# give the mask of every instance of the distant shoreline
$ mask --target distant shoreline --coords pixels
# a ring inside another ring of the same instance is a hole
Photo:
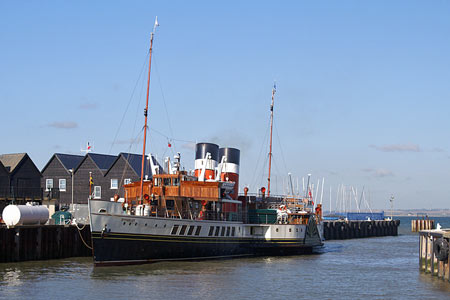
[[[419,218],[427,216],[432,217],[450,217],[450,209],[399,209],[395,210],[395,208],[392,212],[393,216],[408,217],[406,216],[413,217],[419,217]],[[392,211],[388,210],[384,210],[385,216],[390,216]],[[373,210],[373,212],[380,212],[383,210]]]

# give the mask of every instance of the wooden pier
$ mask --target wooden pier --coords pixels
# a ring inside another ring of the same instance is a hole
[[[450,257],[449,253],[450,235],[450,229],[443,229],[439,230],[423,230],[419,232],[419,266],[421,271],[443,279],[444,280],[450,283]]]
[[[422,218],[424,219],[419,219],[411,220],[411,231],[414,232],[418,232],[422,230],[430,230],[435,228],[435,221],[427,218]]]
[[[336,221],[323,221],[324,236],[325,240],[336,240],[360,238],[372,237],[391,236],[398,236],[398,227],[401,221],[397,220],[388,220],[366,221],[348,221],[338,220]]]
[[[35,225],[31,226],[16,226],[8,229],[5,225],[0,227],[0,263],[25,261],[54,259],[84,256],[92,256],[92,250],[87,247],[91,245],[90,226],[88,225],[78,228],[73,225],[69,226],[59,225]]]

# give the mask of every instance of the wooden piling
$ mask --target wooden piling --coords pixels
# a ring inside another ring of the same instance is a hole
[[[443,239],[447,241],[447,244],[450,240],[450,229],[444,229],[440,230],[423,230],[419,231],[419,269],[423,272],[431,275],[446,281],[450,283],[450,253],[447,253],[447,257],[446,259],[441,255],[436,255],[439,251],[435,253],[435,247],[437,247],[436,241]],[[430,227],[434,225],[433,222],[429,222]]]
[[[48,225],[43,226],[17,226],[13,228],[8,228],[4,226],[0,226],[0,262],[15,262],[33,260],[40,260],[64,258],[80,256],[92,256],[92,251],[86,247],[81,239],[80,234],[88,245],[91,245],[90,228],[88,224],[79,232],[76,226]]]

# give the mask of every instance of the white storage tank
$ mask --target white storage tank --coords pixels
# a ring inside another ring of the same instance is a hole
[[[49,217],[49,211],[47,207],[40,205],[36,206],[22,205],[9,205],[5,207],[2,213],[2,218],[7,226],[24,225],[29,225],[44,224],[48,221]]]

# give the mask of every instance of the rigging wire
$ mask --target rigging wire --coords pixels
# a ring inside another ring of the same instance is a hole
[[[267,126],[264,138],[261,145],[259,155],[258,153],[258,158],[256,163],[255,170],[258,170],[259,164],[262,154],[263,150],[265,149],[264,145],[266,144],[267,136],[268,138],[269,128],[271,127]],[[252,188],[256,181],[256,177],[259,172],[254,172],[253,175],[251,182]]]
[[[165,110],[170,134],[172,137],[174,136],[173,131],[171,124],[170,116],[167,108],[167,104],[165,98],[160,77],[156,60],[155,61],[155,69],[158,81],[160,88],[161,95],[162,97]]]
[[[285,171],[286,175],[288,173],[288,169],[287,166],[285,159],[284,153],[283,152],[283,148],[281,144],[281,140],[278,134],[277,128],[278,127],[274,126],[275,127],[275,131],[277,138],[280,149],[280,151],[283,163],[284,163]]]
[[[111,142],[111,146],[108,152],[108,154],[110,154],[115,143],[116,143],[117,137],[119,133],[121,128],[127,112],[131,103],[132,98],[133,99],[136,88],[140,80],[141,80],[142,74],[144,70],[147,63],[146,61],[147,61],[149,54],[148,52],[145,58],[145,60],[135,84],[130,97],[128,103],[120,121],[112,143]]]

